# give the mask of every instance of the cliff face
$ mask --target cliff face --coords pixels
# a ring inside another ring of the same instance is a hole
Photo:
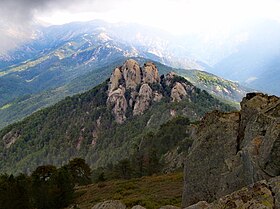
[[[185,175],[183,201],[183,207],[187,206],[203,200],[211,202],[218,198],[235,191],[254,182],[280,175],[280,99],[274,96],[270,96],[258,93],[250,93],[241,101],[241,112],[225,113],[213,112],[206,115],[198,128],[194,138],[194,142],[185,163]]]
[[[117,67],[113,72],[110,78],[109,84],[108,93],[107,105],[111,107],[117,123],[123,123],[127,119],[128,109],[130,108],[134,116],[143,114],[143,112],[149,108],[153,102],[159,102],[164,96],[168,96],[172,102],[178,102],[192,93],[194,86],[183,82],[173,82],[173,80],[176,75],[170,72],[164,79],[164,76],[160,78],[157,68],[152,62],[145,63],[143,67],[140,67],[138,63],[132,59],[128,59],[121,67]],[[165,94],[163,87],[163,85],[167,86],[171,90],[170,95]]]

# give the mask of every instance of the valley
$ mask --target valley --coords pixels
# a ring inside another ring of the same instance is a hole
[[[50,0],[34,4],[30,1],[26,2],[30,9],[12,1],[8,3],[0,2],[0,12],[3,17],[7,14],[1,8],[13,8],[22,15],[0,20],[0,111],[0,209],[180,209],[280,209],[280,92],[279,88],[280,22],[275,19],[261,17],[240,22],[236,26],[220,23],[216,29],[215,23],[227,16],[226,12],[202,30],[203,23],[197,24],[194,19],[173,23],[171,9],[180,2],[169,5],[167,12],[157,5],[151,13],[152,3],[144,7],[139,4],[136,9],[130,8],[128,2],[117,10],[118,15],[141,14],[142,18],[157,15],[163,19],[160,12],[170,16],[170,21],[165,19],[164,28],[127,21],[121,22],[98,20],[71,22],[78,10],[90,3],[82,0],[77,4],[60,0],[54,3]],[[63,5],[65,11],[77,8],[65,24],[49,24],[44,22],[38,14],[45,9],[58,9],[57,5]],[[199,6],[199,21],[208,11]],[[243,13],[234,14],[234,21],[238,21]],[[189,10],[183,8],[181,15],[192,14]],[[17,26],[18,18],[28,18]],[[106,5],[106,11],[112,12],[109,8],[117,5]],[[264,14],[266,7],[260,7]],[[242,9],[247,4],[242,2]]]

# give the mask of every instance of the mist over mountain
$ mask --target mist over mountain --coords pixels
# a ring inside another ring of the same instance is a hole
[[[234,51],[226,57],[222,59],[215,64],[213,69],[215,69],[213,72],[228,79],[235,80],[262,91],[273,93],[278,95],[280,94],[280,90],[277,84],[279,81],[280,64],[279,66],[280,48],[280,24],[275,21],[261,21],[253,27],[248,29],[246,40],[242,43],[237,45],[235,51]]]
[[[195,33],[184,35],[175,35],[162,30],[151,27],[138,24],[114,23],[110,23],[100,20],[85,22],[79,22],[56,26],[45,27],[37,26],[33,33],[32,39],[6,53],[0,55],[0,66],[2,72],[11,65],[20,63],[29,59],[35,59],[50,52],[54,49],[60,47],[65,43],[79,38],[85,40],[90,37],[92,42],[86,44],[94,44],[95,40],[103,43],[112,41],[120,43],[127,48],[125,56],[143,57],[154,60],[173,67],[188,69],[195,69],[204,70],[218,75],[255,89],[274,94],[279,95],[279,89],[276,84],[279,80],[278,74],[279,70],[279,64],[278,59],[280,52],[279,42],[280,32],[280,24],[276,21],[262,19],[262,20],[245,23],[236,30],[229,30],[219,34],[211,34]],[[83,50],[81,49],[71,49],[74,50]]]
[[[243,87],[235,82],[230,82],[199,70],[207,70],[212,68],[204,63],[188,56],[187,48],[184,48],[174,42],[174,36],[160,30],[153,29],[153,28],[136,24],[111,24],[97,19],[96,21],[71,23],[66,25],[45,27],[37,25],[36,30],[33,31],[33,35],[28,41],[7,53],[1,54],[0,71],[0,128],[11,123],[17,121],[39,109],[48,106],[57,102],[65,97],[88,90],[104,81],[109,75],[112,68],[122,64],[124,60],[130,57],[137,58],[141,63],[150,60],[167,65],[160,68],[160,73],[165,73],[173,71],[185,77],[199,87],[220,98],[237,104],[249,89]],[[181,68],[168,67],[166,66],[176,66]]]

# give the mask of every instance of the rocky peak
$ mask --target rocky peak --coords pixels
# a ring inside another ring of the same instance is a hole
[[[275,96],[271,96],[261,93],[248,93],[243,99],[241,103],[241,108],[243,111],[250,110],[259,111],[265,108],[270,108],[268,107],[273,106],[279,102],[279,98]]]
[[[157,67],[153,64],[155,63],[150,62],[146,62],[148,63],[145,63],[142,71],[143,75],[143,83],[148,83],[150,84],[155,83],[159,83],[160,81],[159,73],[158,72]]]
[[[123,77],[125,81],[125,85],[127,89],[136,89],[137,85],[139,85],[141,82],[141,75],[142,73],[139,64],[134,60],[132,59],[128,59],[121,68],[123,75]]]
[[[161,77],[159,75],[158,70],[155,64],[151,62],[145,63],[142,68],[135,60],[129,59],[121,66],[116,68],[112,73],[108,86],[108,95],[107,104],[112,107],[112,111],[118,123],[122,123],[126,120],[127,116],[127,111],[128,107],[133,109],[132,110],[133,115],[141,115],[144,111],[148,109],[153,102],[159,102],[163,98],[164,92],[163,86],[160,84],[163,82],[170,87],[171,91],[171,101],[178,102],[185,98],[193,87],[191,87],[186,84],[182,82],[172,82],[175,76],[175,73],[168,73],[164,79],[164,75],[161,81]]]
[[[133,115],[139,115],[143,113],[144,111],[144,110],[148,109],[153,98],[153,92],[149,85],[146,83],[144,83],[141,87],[139,91],[139,94],[137,98],[136,97],[136,102],[133,111]]]
[[[165,84],[169,86],[176,75],[174,72],[170,72],[166,74],[165,79]]]
[[[260,180],[267,179],[280,175],[280,98],[259,93],[250,93],[241,101],[241,112],[223,113],[217,111],[207,114],[201,122],[193,138],[194,142],[186,159],[185,166],[185,178],[183,200],[183,207],[205,200],[211,202],[219,198]]]
[[[177,81],[171,91],[171,95],[173,103],[174,101],[178,101],[177,102],[182,100],[182,98],[184,98],[187,94],[185,87],[180,83],[178,82]]]
[[[122,123],[126,120],[126,116],[125,114],[128,106],[127,101],[125,97],[125,88],[121,86],[115,90],[110,92],[108,96],[107,103],[107,104],[112,106],[112,111],[115,116],[116,122],[118,123]]]

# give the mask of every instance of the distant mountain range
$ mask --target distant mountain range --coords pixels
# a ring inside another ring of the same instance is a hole
[[[225,80],[200,70],[205,69],[212,69],[207,64],[195,60],[185,55],[189,53],[185,49],[179,50],[180,46],[171,42],[171,36],[161,31],[137,25],[113,24],[109,24],[102,21],[93,21],[86,23],[73,23],[60,26],[42,27],[38,27],[34,34],[32,39],[14,50],[0,56],[0,128],[19,120],[37,110],[55,103],[67,96],[83,92],[101,83],[110,75],[111,69],[120,65],[129,57],[135,57],[141,64],[148,60],[152,60],[158,64],[160,74],[173,71],[185,77],[196,85],[221,99],[231,102],[238,102],[250,89],[243,87],[237,83]],[[160,64],[160,62],[172,66],[182,66],[188,69],[178,68],[173,68]]]
[[[201,69],[241,83],[251,87],[279,95],[279,89],[275,88],[275,84],[279,79],[276,75],[279,70],[280,42],[280,23],[276,21],[266,20],[261,20],[245,23],[236,31],[226,31],[220,34],[206,34],[172,35],[164,31],[136,24],[113,23],[107,23],[101,20],[79,23],[70,23],[65,25],[45,27],[37,26],[33,33],[32,38],[9,52],[0,54],[0,68],[2,73],[8,70],[11,65],[18,65],[22,62],[27,62],[43,57],[41,61],[45,61],[46,57],[56,50],[55,56],[59,58],[72,56],[75,52],[80,53],[90,47],[93,48],[102,43],[108,44],[99,49],[95,47],[95,59],[98,60],[102,59],[107,60],[117,55],[123,55],[131,57],[142,57],[154,60],[173,67],[188,69]],[[116,51],[106,55],[108,49]],[[272,75],[277,77],[270,80]],[[76,44],[71,46],[71,41]]]

